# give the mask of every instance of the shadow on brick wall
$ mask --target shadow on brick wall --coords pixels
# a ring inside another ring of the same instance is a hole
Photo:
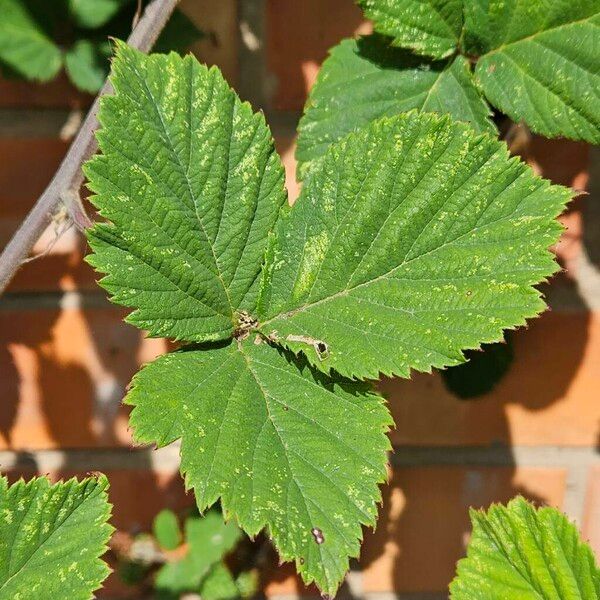
[[[0,412],[0,433],[7,449],[40,448],[79,448],[114,445],[118,440],[114,430],[120,403],[126,387],[139,365],[139,353],[142,336],[138,331],[122,322],[123,311],[109,305],[101,294],[94,296],[92,306],[86,306],[86,294],[55,292],[43,294],[17,294],[11,303],[0,310],[0,392],[3,400]],[[68,278],[72,263],[70,255],[57,254],[41,258],[45,268],[64,279]]]

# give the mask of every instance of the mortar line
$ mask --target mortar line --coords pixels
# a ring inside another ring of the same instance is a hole
[[[456,446],[429,446],[425,447],[397,446],[389,459],[393,467],[403,468],[451,466],[470,467],[542,467],[586,470],[591,466],[600,465],[600,454],[592,447],[544,445],[532,447],[528,446],[476,446],[472,447]],[[8,450],[0,450],[0,468],[11,468],[35,464],[48,465],[51,470],[63,463],[72,468],[89,469],[106,468],[135,469],[147,467],[177,469],[179,465],[179,443],[157,450],[147,447],[136,448],[126,447],[103,448]],[[570,481],[573,489],[580,489],[586,479],[581,473],[573,472]]]

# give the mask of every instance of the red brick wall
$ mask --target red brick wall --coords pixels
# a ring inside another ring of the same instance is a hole
[[[377,532],[366,531],[363,556],[347,581],[353,593],[422,593],[424,597],[443,597],[469,532],[467,508],[505,500],[518,493],[562,508],[583,527],[584,534],[600,553],[600,457],[596,451],[600,419],[600,236],[597,200],[599,162],[584,145],[535,139],[525,156],[537,170],[555,181],[593,192],[575,202],[564,220],[568,227],[556,251],[566,270],[546,290],[552,310],[515,335],[515,361],[508,375],[493,392],[478,401],[460,401],[447,391],[438,375],[419,375],[410,381],[383,381],[381,385],[396,420],[392,469]],[[0,304],[0,468],[12,474],[48,473],[54,477],[103,469],[110,478],[115,526],[132,533],[148,527],[154,513],[166,505],[176,508],[191,502],[177,474],[177,449],[157,453],[131,448],[126,411],[118,405],[125,388],[137,367],[168,348],[162,340],[150,340],[121,321],[124,312],[110,305],[94,282],[94,275],[81,261],[86,245],[72,229],[41,258],[24,266]],[[263,103],[285,161],[291,196],[296,197],[293,156],[293,129],[319,65],[330,46],[342,37],[369,29],[351,0],[185,0],[182,7],[200,24],[216,34],[195,48],[201,59],[219,64],[241,95]],[[59,135],[70,110],[85,107],[90,101],[61,80],[43,87],[0,80],[0,247],[6,241],[50,178],[68,145]],[[270,596],[315,593],[302,588],[288,568],[273,568],[266,590]],[[134,596],[113,578],[106,593],[113,597]],[[35,249],[44,252],[53,238],[52,227]]]

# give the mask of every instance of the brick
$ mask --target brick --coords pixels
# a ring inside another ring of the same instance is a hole
[[[267,64],[271,75],[273,91],[272,104],[273,108],[285,110],[302,110],[307,94],[315,79],[320,65],[327,55],[328,49],[343,39],[357,32],[367,32],[369,28],[363,18],[361,10],[349,0],[306,0],[299,2],[292,0],[267,0]]]
[[[276,136],[275,141],[276,149],[282,160],[285,169],[286,179],[285,183],[288,193],[289,202],[293,204],[297,198],[300,192],[300,186],[296,179],[296,162],[294,157],[296,146],[294,136]]]
[[[68,144],[57,137],[47,138],[28,137],[24,138],[14,138],[0,137],[0,192],[0,214],[3,219],[11,217],[16,218],[25,214],[36,198],[42,193],[54,174],[68,148]]]
[[[521,153],[523,159],[529,163],[539,175],[552,180],[555,183],[571,187],[576,190],[586,190],[589,178],[590,146],[586,143],[560,139],[549,139],[536,135],[532,135],[530,141]]]
[[[454,575],[456,561],[463,556],[470,531],[468,507],[486,507],[493,502],[505,502],[517,494],[522,494],[533,500],[561,508],[565,486],[565,472],[561,469],[523,468],[504,468],[422,467],[400,469],[395,472],[390,485],[383,488],[384,504],[376,532],[367,531],[360,562],[363,572],[363,587],[365,592],[444,592]]]
[[[130,444],[126,409],[119,404],[125,389],[139,365],[167,349],[164,340],[145,339],[142,333],[122,322],[123,311],[111,307],[80,310],[75,306],[64,310],[51,309],[0,311],[0,396],[3,400],[0,410],[0,449],[80,448]],[[66,296],[68,301],[76,305],[78,296]]]
[[[425,445],[486,445],[498,442],[519,445],[595,446],[600,416],[597,392],[600,387],[600,315],[593,313],[556,313],[545,313],[541,318],[531,321],[529,329],[521,329],[514,336],[515,359],[508,373],[491,393],[473,401],[460,401],[447,391],[439,374],[415,374],[411,380],[383,380],[379,387],[387,398],[396,423],[396,429],[391,436],[394,444]]]
[[[493,502],[506,502],[519,493],[538,503],[562,507],[567,473],[563,469],[502,467],[483,467],[469,468],[453,467],[430,467],[396,468],[389,485],[382,487],[383,501],[376,530],[365,529],[363,548],[356,570],[362,573],[362,588],[366,593],[375,592],[443,592],[453,577],[457,560],[464,556],[471,528],[468,513],[469,507],[486,507]],[[319,597],[314,587],[306,589],[289,564],[267,574],[266,597],[297,594]]]
[[[600,558],[600,466],[595,466],[590,468],[588,475],[588,482],[585,503],[584,515],[581,529],[583,538],[589,541],[596,556]]]
[[[55,80],[42,84],[16,79],[0,79],[0,108],[67,108],[74,109],[87,108],[94,98],[88,94],[78,91],[68,80],[65,74],[61,73]]]
[[[182,0],[179,7],[199,28],[207,34],[204,38],[195,44],[191,49],[201,62],[211,65],[218,65],[229,83],[236,86],[238,65],[237,60],[237,24],[236,19],[237,13],[236,0]]]

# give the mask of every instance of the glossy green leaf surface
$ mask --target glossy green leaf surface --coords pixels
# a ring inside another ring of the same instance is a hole
[[[255,113],[235,95],[216,68],[208,69],[191,56],[182,59],[177,54],[146,56],[119,43],[111,80],[117,94],[103,99],[99,117],[102,128],[97,136],[102,153],[87,164],[86,171],[93,193],[92,202],[109,222],[96,224],[87,234],[94,253],[87,259],[99,272],[108,274],[100,282],[116,302],[134,309],[127,321],[149,331],[151,335],[191,341],[226,339],[234,333],[241,311],[254,312],[267,236],[286,198],[283,184],[284,172],[263,116]]]
[[[570,191],[533,175],[530,167],[509,156],[505,145],[487,135],[476,135],[470,127],[430,113],[412,113],[377,121],[334,145],[311,173],[297,202],[286,218],[279,221],[270,249],[260,313],[261,331],[271,339],[296,352],[303,352],[314,366],[327,372],[332,369],[347,377],[377,378],[380,373],[408,377],[411,369],[426,371],[463,362],[462,351],[501,339],[503,329],[519,326],[545,308],[539,293],[532,287],[557,270],[554,260],[547,248],[559,238],[560,226],[554,220],[571,196]]]
[[[358,555],[362,524],[374,525],[380,493],[377,485],[385,479],[386,452],[390,445],[385,435],[391,420],[382,398],[369,392],[365,384],[325,377],[317,371],[263,343],[256,345],[254,336],[242,342],[166,355],[142,369],[135,378],[125,402],[134,406],[131,422],[137,441],[164,445],[181,438],[182,467],[187,487],[193,488],[200,511],[220,500],[225,515],[236,520],[250,536],[266,527],[283,561],[293,561],[306,582],[314,581],[326,593],[334,595],[348,567],[348,557]]]
[[[459,57],[446,61],[431,62],[389,45],[389,39],[373,35],[356,40],[347,38],[331,50],[329,58],[324,62],[308,99],[304,115],[300,121],[297,151],[296,155],[302,172],[306,171],[310,163],[323,155],[331,143],[383,116],[391,116],[414,109],[426,112],[448,113],[456,120],[470,122],[477,132],[495,132],[495,127],[490,118],[490,109],[473,83],[469,65],[466,59]]]
[[[596,0],[473,0],[465,4],[466,24],[465,42],[468,51],[478,55],[476,74],[489,101],[516,121],[525,121],[532,130],[548,137],[565,137],[600,144],[600,74],[598,57],[600,45],[600,3]]]
[[[47,81],[53,78],[61,68],[62,62],[61,51],[47,35],[21,0],[0,0],[0,61],[5,63],[16,72],[29,79],[41,81]]]
[[[358,4],[363,8],[366,17],[374,21],[375,31],[394,38],[394,44],[400,47],[409,48],[420,54],[437,58],[443,58],[453,53],[458,46],[463,20],[463,0],[358,0]]]
[[[73,479],[52,485],[45,477],[32,478],[28,483],[21,480],[9,486],[5,477],[0,479],[0,599],[46,600],[50,598],[67,598],[75,600],[89,600],[111,571],[99,557],[106,551],[112,528],[108,523],[111,510],[107,496],[108,482],[104,475],[79,481]]]
[[[467,550],[467,557],[458,562],[457,575],[450,587],[451,600],[513,600],[596,600],[600,595],[600,574],[590,547],[582,541],[576,528],[563,514],[553,508],[547,507],[536,509],[521,496],[513,500],[506,506],[492,505],[487,512],[471,510],[473,534]]]

